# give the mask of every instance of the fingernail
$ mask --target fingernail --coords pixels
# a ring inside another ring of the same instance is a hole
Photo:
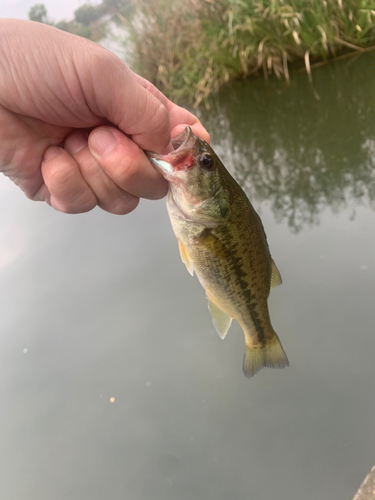
[[[51,146],[53,147],[49,147],[44,153],[43,157],[43,161],[46,162],[50,160],[54,157],[60,154],[60,149],[59,147]]]
[[[101,129],[96,131],[91,135],[90,140],[90,144],[96,153],[101,156],[104,156],[108,154],[113,150],[117,143],[115,135],[108,129]]]
[[[87,141],[88,135],[83,132],[84,131],[80,132],[76,132],[68,137],[65,142],[65,149],[72,154],[76,154],[77,153],[87,145]]]

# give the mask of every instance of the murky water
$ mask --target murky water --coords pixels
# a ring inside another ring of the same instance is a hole
[[[6,500],[151,500],[271,500],[350,500],[375,459],[375,307],[375,56],[369,55],[314,71],[315,96],[304,74],[295,75],[290,89],[281,83],[256,81],[225,91],[204,117],[218,151],[250,195],[263,220],[274,259],[285,282],[270,294],[271,319],[292,364],[284,371],[265,369],[251,381],[242,376],[243,334],[235,324],[223,343],[215,333],[200,284],[189,276],[181,262],[163,202],[145,202],[130,216],[116,217],[97,210],[80,216],[67,216],[25,199],[5,178],[0,181],[0,223],[0,368],[0,498]]]

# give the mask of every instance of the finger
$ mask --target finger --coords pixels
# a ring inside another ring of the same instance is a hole
[[[91,109],[115,125],[126,134],[132,138],[141,149],[163,153],[168,147],[170,143],[170,136],[169,115],[167,109],[160,100],[136,82],[133,78],[131,72],[120,59],[105,52],[98,52],[99,59],[98,64],[92,64],[93,72],[86,74],[79,74],[80,79],[83,79],[82,88],[91,90],[85,97]]]
[[[169,116],[171,129],[171,136],[173,137],[181,133],[188,124],[190,126],[194,134],[209,143],[210,141],[210,135],[204,127],[196,116],[185,109],[169,101],[167,108],[169,112]]]
[[[89,146],[91,153],[106,173],[119,187],[135,196],[151,199],[159,199],[166,195],[167,189],[167,183],[163,177],[154,169],[144,153],[134,142],[120,131],[112,127],[98,127],[89,135]]]
[[[90,151],[88,145],[88,133],[81,131],[75,131],[66,138],[64,145],[65,149],[70,153],[77,163],[83,178],[95,194],[98,201],[98,206],[104,210],[117,215],[124,215],[135,209],[139,202],[139,198],[123,190],[112,181],[93,156]]]
[[[151,82],[130,70],[129,69],[130,74],[135,81],[144,88],[152,94],[166,107],[167,107],[169,99],[154,85]]]
[[[138,75],[132,72],[132,76],[137,83],[143,87],[160,100],[167,110],[169,114],[169,119],[171,131],[171,136],[173,137],[181,133],[188,124],[192,129],[193,133],[207,142],[210,143],[210,136],[197,117],[186,109],[175,104],[171,101],[150,82]]]
[[[86,212],[94,208],[97,204],[97,200],[95,195],[83,178],[75,161],[64,149],[53,146],[48,148],[44,155],[42,165],[42,175],[45,183],[50,193],[50,203],[52,207],[59,211],[66,213],[79,213]]]

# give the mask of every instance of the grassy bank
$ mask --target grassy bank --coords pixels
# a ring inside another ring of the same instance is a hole
[[[131,21],[122,19],[130,30],[133,43],[133,68],[156,85],[172,99],[187,98],[196,105],[231,79],[245,78],[251,75],[263,74],[265,78],[272,74],[288,80],[290,66],[299,62],[304,65],[310,76],[311,64],[334,57],[345,51],[352,51],[375,45],[375,0],[172,0],[135,0],[134,16]]]

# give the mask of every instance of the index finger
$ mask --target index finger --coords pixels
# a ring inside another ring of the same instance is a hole
[[[116,126],[129,137],[143,150],[149,150],[164,154],[168,148],[172,149],[170,145],[170,134],[169,113],[162,101],[142,86],[133,78],[132,73],[117,57],[105,51],[100,53],[100,64],[93,65],[93,73],[86,72],[79,75],[82,81],[81,86],[85,92],[85,99],[90,110],[98,116],[103,117]]]
[[[167,110],[169,115],[169,120],[172,138],[182,132],[187,125],[191,127],[194,134],[209,143],[210,141],[210,135],[195,115],[186,109],[175,104],[171,101],[149,81],[132,72],[132,76],[136,82],[153,95],[160,100]]]

